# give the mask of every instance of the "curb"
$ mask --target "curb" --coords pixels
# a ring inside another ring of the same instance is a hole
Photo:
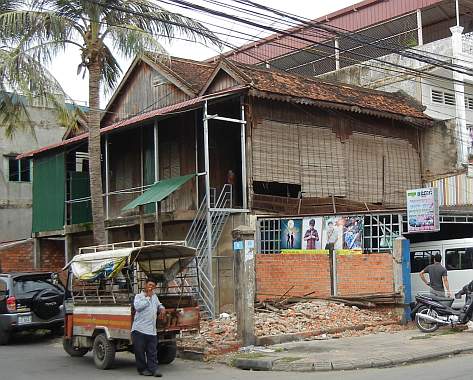
[[[358,331],[366,329],[368,327],[373,327],[394,325],[398,325],[400,323],[395,321],[391,321],[389,322],[383,322],[368,324],[363,324],[355,325],[344,327],[340,327],[328,329],[324,329],[306,332],[275,335],[269,335],[260,337],[256,337],[256,346],[264,346],[299,341],[324,334],[334,334],[341,333],[347,331]]]
[[[450,349],[441,349],[437,351],[431,350],[414,354],[404,353],[395,354],[388,357],[383,356],[375,357],[369,357],[364,360],[345,361],[341,360],[332,361],[298,362],[291,362],[289,363],[282,358],[260,358],[256,359],[240,358],[235,358],[233,363],[236,368],[247,370],[266,371],[310,372],[352,370],[368,368],[381,368],[407,364],[436,359],[464,353],[473,353],[473,345],[461,347],[453,347]]]

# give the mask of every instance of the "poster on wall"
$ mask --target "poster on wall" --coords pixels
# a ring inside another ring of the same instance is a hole
[[[322,248],[322,231],[323,217],[307,217],[302,220],[302,250],[318,250]]]
[[[355,251],[362,251],[363,236],[364,218],[359,216],[329,216],[324,218],[323,223],[322,246],[325,249],[338,251],[342,250]]]
[[[280,223],[281,223],[280,248],[281,250],[288,249],[301,249],[302,245],[301,243],[302,231],[302,219],[282,219]]]
[[[438,188],[422,188],[418,189],[409,190],[406,192],[407,198],[407,209],[408,233],[435,232],[440,230],[439,215]]]

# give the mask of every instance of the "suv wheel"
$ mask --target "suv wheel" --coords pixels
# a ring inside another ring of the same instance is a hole
[[[0,345],[6,345],[9,343],[11,336],[11,332],[3,330],[0,330]]]
[[[100,334],[95,337],[93,345],[93,352],[94,362],[97,368],[105,370],[110,368],[113,364],[115,356],[115,346],[112,342],[108,340],[105,334]]]
[[[67,354],[68,354],[72,357],[81,357],[85,355],[89,350],[88,348],[78,347],[74,347],[72,344],[72,340],[70,339],[63,338],[63,347]]]

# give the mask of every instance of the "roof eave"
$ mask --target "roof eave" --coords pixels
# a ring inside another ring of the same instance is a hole
[[[434,120],[427,116],[420,118],[384,111],[380,111],[364,107],[355,106],[336,102],[322,101],[306,98],[298,97],[282,94],[268,92],[255,89],[251,89],[248,94],[251,96],[266,99],[275,100],[306,105],[311,105],[323,108],[334,109],[362,114],[401,121],[406,123],[419,125],[425,127],[432,126],[434,121]]]

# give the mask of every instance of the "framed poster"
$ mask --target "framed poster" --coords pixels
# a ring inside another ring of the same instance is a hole
[[[282,219],[280,223],[281,223],[280,238],[280,249],[301,249],[302,245],[301,239],[302,233],[302,219]]]
[[[302,250],[317,250],[322,248],[322,233],[323,217],[307,217],[302,220]]]
[[[330,247],[334,250],[353,250],[362,251],[363,239],[364,218],[359,216],[329,216],[324,218],[323,224],[322,247],[326,249],[330,249]]]

